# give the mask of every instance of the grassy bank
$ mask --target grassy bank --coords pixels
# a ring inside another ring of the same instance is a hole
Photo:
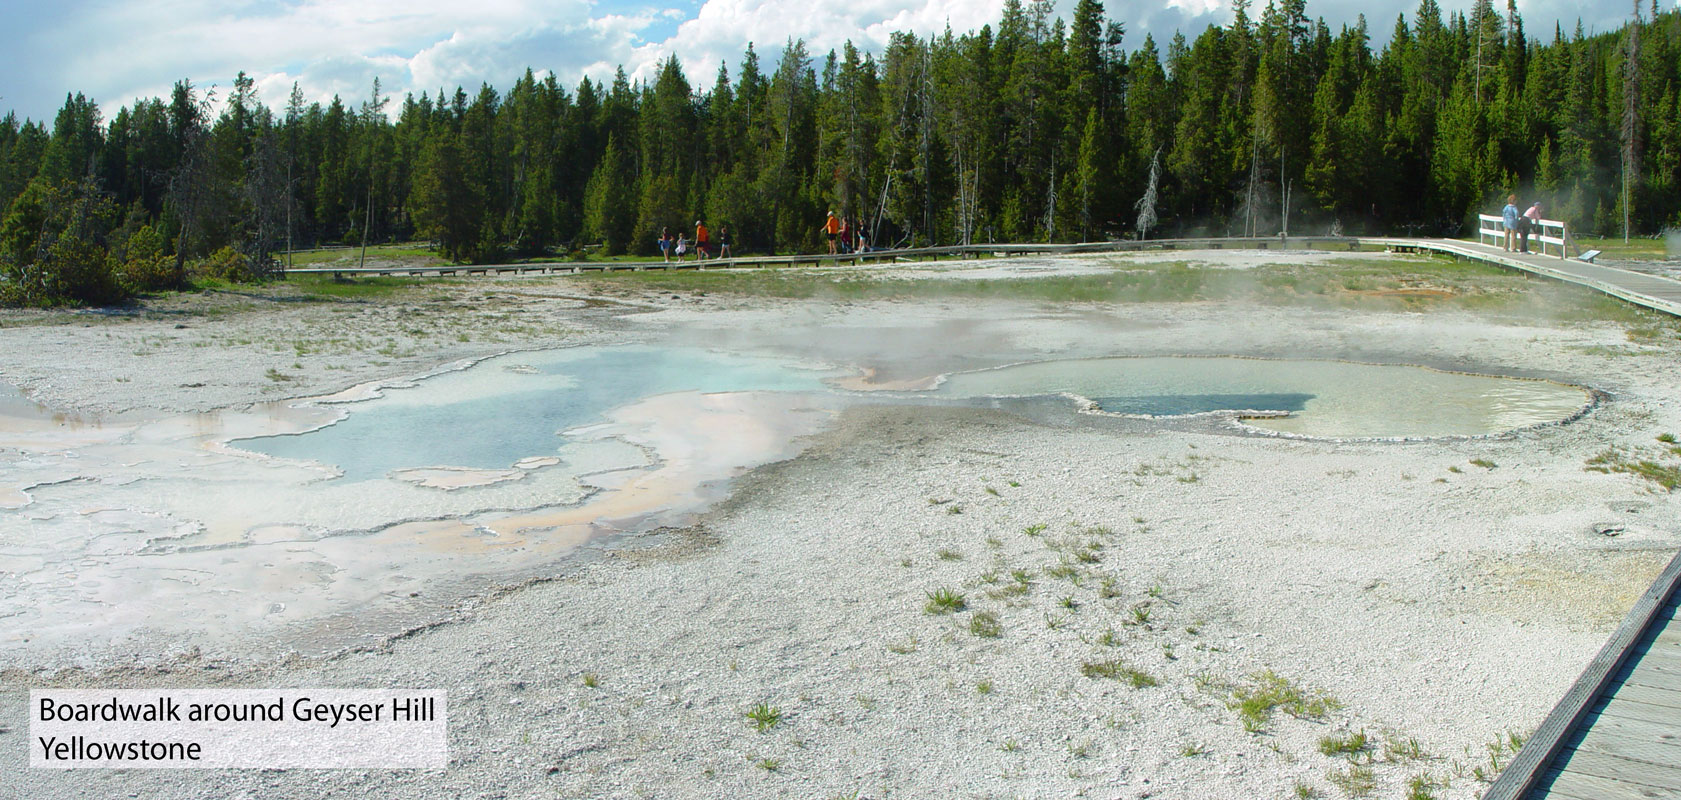
[[[1600,294],[1539,282],[1509,270],[1473,262],[1428,257],[1379,259],[1351,257],[1309,264],[1272,263],[1249,269],[1218,268],[1190,262],[1142,263],[1119,258],[1108,259],[1109,271],[1091,274],[981,280],[935,276],[902,276],[891,273],[799,268],[693,272],[625,272],[580,276],[581,280],[604,289],[708,292],[795,299],[818,297],[865,300],[974,299],[1011,299],[1051,302],[1181,302],[1246,300],[1271,304],[1402,310],[1449,308],[1498,310],[1519,305],[1542,287],[1564,290],[1585,317],[1619,317],[1624,304],[1602,300]]]

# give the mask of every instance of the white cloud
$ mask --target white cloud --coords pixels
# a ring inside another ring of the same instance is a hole
[[[217,83],[224,96],[236,72],[244,69],[256,80],[262,99],[276,109],[284,104],[294,81],[313,102],[339,94],[353,107],[364,98],[375,75],[392,94],[477,87],[483,81],[503,91],[528,67],[551,72],[569,88],[585,75],[608,80],[619,64],[636,78],[652,79],[660,61],[675,53],[694,86],[708,88],[721,63],[735,75],[748,42],[756,44],[765,71],[773,70],[784,41],[803,38],[815,61],[850,40],[864,50],[880,53],[894,30],[935,36],[948,26],[961,34],[998,21],[1004,0],[847,0],[708,0],[694,12],[631,0],[77,0],[64,0],[61,6],[8,20],[9,31],[0,31],[0,60],[9,76],[3,95],[29,116],[50,118],[67,90],[87,92],[110,113],[137,97],[166,96],[173,81],[184,77],[203,87]],[[1229,21],[1231,5],[1223,0],[1107,0],[1107,15],[1125,25],[1129,50],[1150,33],[1162,47],[1177,27],[1192,39],[1208,24]],[[1589,31],[1615,29],[1626,13],[1606,8],[1584,14],[1573,0],[1518,0],[1530,35],[1549,40],[1556,19],[1570,32],[1579,14]],[[1382,44],[1399,12],[1411,17],[1418,0],[1310,0],[1309,14],[1324,17],[1333,30],[1365,11],[1377,46]],[[1463,10],[1471,1],[1443,0],[1444,12]],[[1068,19],[1075,0],[1058,0],[1057,13]]]
[[[1222,5],[1220,0],[1168,0],[1167,7],[1175,8],[1194,16],[1198,16],[1215,13],[1221,9]],[[1188,37],[1191,32],[1187,32]]]

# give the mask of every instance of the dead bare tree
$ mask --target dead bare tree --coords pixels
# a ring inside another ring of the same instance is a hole
[[[1155,226],[1158,220],[1156,210],[1158,185],[1161,170],[1159,157],[1162,148],[1158,147],[1152,157],[1146,189],[1144,193],[1134,206],[1138,211],[1137,224],[1140,240],[1148,237],[1149,230]]]
[[[215,93],[214,87],[197,98],[190,83],[182,82],[177,89],[181,110],[176,133],[181,151],[180,159],[168,178],[168,197],[178,221],[175,246],[174,280],[177,286],[184,284],[186,279],[185,257],[189,246],[202,224],[209,207],[211,168],[209,149],[209,119]]]
[[[1633,0],[1633,23],[1628,27],[1623,74],[1624,84],[1624,106],[1621,124],[1622,189],[1623,234],[1625,244],[1629,241],[1632,215],[1633,191],[1638,182],[1640,138],[1638,109],[1640,96],[1640,46],[1639,35],[1642,22],[1639,0]]]
[[[265,126],[258,134],[246,162],[245,198],[250,209],[249,229],[251,237],[246,247],[253,273],[259,277],[265,277],[274,269],[274,249],[284,235],[289,243],[291,222],[291,193],[290,166],[279,142],[279,136],[272,126]]]

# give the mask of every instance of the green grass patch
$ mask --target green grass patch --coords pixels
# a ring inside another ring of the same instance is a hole
[[[1625,244],[1621,236],[1614,237],[1572,237],[1575,244],[1583,250],[1600,249],[1608,258],[1638,260],[1665,260],[1671,256],[1667,247],[1666,239],[1662,237],[1633,237]]]
[[[1610,448],[1587,460],[1585,470],[1610,474],[1615,473],[1632,474],[1657,484],[1667,491],[1673,491],[1677,486],[1681,486],[1681,465],[1671,465],[1633,455],[1617,448]]]
[[[362,251],[360,247],[348,247],[294,251],[290,254],[291,266],[299,268],[333,266],[354,266],[361,261]],[[419,264],[439,263],[443,261],[434,250],[423,245],[411,244],[371,245],[366,250],[367,258],[388,261],[413,261]],[[287,254],[281,253],[275,257],[284,265],[288,258]]]
[[[1345,768],[1328,771],[1326,779],[1350,797],[1358,798],[1368,796],[1376,789],[1376,779],[1374,769],[1368,765],[1351,765]]]
[[[925,613],[933,615],[960,612],[967,608],[964,596],[954,589],[944,587],[927,593],[928,599],[924,607]]]
[[[1326,735],[1319,740],[1318,747],[1321,753],[1328,756],[1339,756],[1355,759],[1370,752],[1373,748],[1373,743],[1364,731],[1350,733]]]
[[[370,276],[335,278],[330,275],[311,274],[290,276],[286,281],[295,286],[304,299],[316,301],[374,299],[389,297],[401,291],[421,285],[423,281],[412,278],[381,276]]]
[[[1253,674],[1248,683],[1232,688],[1227,705],[1237,713],[1244,728],[1251,732],[1260,732],[1278,711],[1297,718],[1320,721],[1342,706],[1337,700],[1324,692],[1303,687],[1269,670]]]
[[[1146,264],[1123,258],[1110,259],[1111,271],[1088,275],[980,280],[929,277],[899,278],[877,274],[792,267],[702,272],[645,271],[579,276],[600,285],[673,292],[698,291],[796,299],[818,297],[861,300],[972,299],[1003,299],[1054,302],[1188,302],[1210,300],[1249,300],[1268,304],[1340,307],[1380,310],[1415,310],[1440,306],[1468,308],[1498,306],[1530,290],[1523,277],[1511,271],[1479,263],[1430,258],[1348,257],[1308,265],[1275,263],[1244,270],[1210,268],[1186,262]]]
[[[1149,674],[1131,667],[1119,659],[1096,662],[1087,662],[1080,667],[1081,674],[1090,678],[1104,678],[1122,681],[1136,688],[1145,688],[1158,685],[1159,681]]]
[[[1405,800],[1441,800],[1436,791],[1447,789],[1445,783],[1436,780],[1426,774],[1420,774],[1413,777],[1408,784]]]
[[[774,728],[783,721],[783,712],[765,702],[760,702],[750,707],[743,715],[754,728],[762,733]]]
[[[969,625],[969,631],[974,635],[981,638],[1001,638],[1003,631],[1001,622],[995,613],[987,611],[972,615]]]

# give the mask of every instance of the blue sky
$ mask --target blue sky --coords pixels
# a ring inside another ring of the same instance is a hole
[[[392,95],[488,83],[503,90],[527,67],[550,72],[571,88],[582,76],[609,77],[621,63],[632,75],[651,76],[656,63],[675,52],[696,86],[710,85],[721,61],[734,71],[749,40],[770,63],[788,38],[805,39],[817,55],[850,40],[878,53],[892,31],[938,32],[948,23],[960,33],[997,20],[1002,0],[706,0],[156,0],[0,0],[0,109],[50,121],[68,91],[81,91],[99,102],[107,117],[138,97],[165,96],[174,80],[185,78],[223,93],[241,69],[256,79],[261,99],[272,107],[282,106],[295,81],[310,100],[327,100],[335,93],[360,102],[376,74]],[[1230,0],[1106,0],[1107,15],[1126,24],[1126,48],[1135,48],[1147,31],[1164,43],[1177,28],[1192,37],[1209,24],[1231,19]],[[1529,33],[1550,38],[1554,22],[1562,19],[1568,33],[1579,15],[1588,31],[1615,29],[1630,11],[1624,0],[1518,0]],[[1309,0],[1308,12],[1335,28],[1365,12],[1376,41],[1386,39],[1396,16],[1416,10],[1418,0]],[[1438,0],[1447,12],[1467,10],[1472,0]],[[1057,0],[1060,15],[1070,17],[1074,0]]]

